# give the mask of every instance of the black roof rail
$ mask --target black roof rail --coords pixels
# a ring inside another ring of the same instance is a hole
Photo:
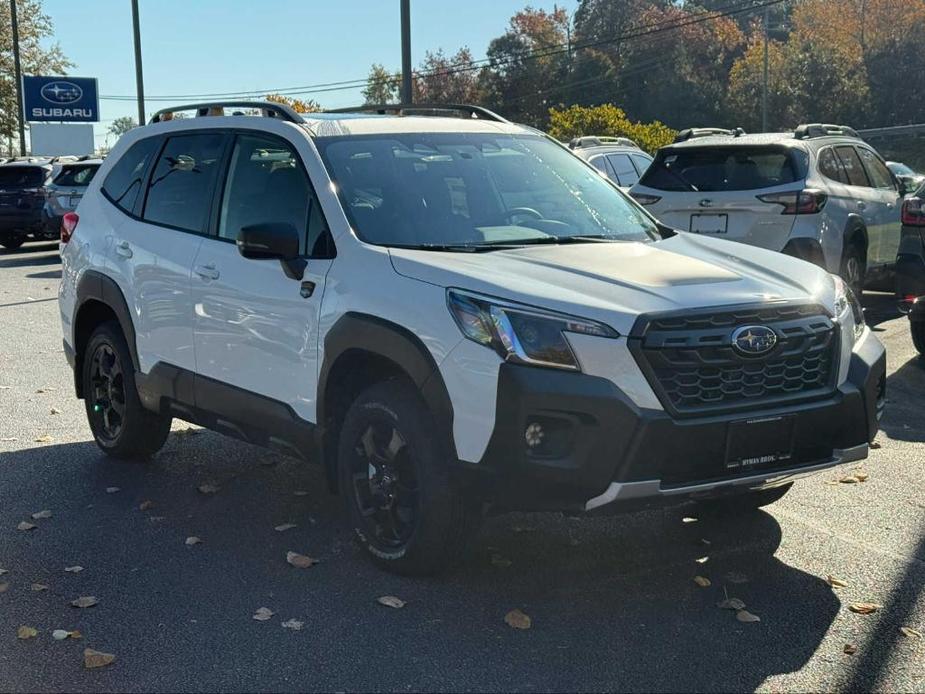
[[[571,149],[609,145],[618,145],[638,148],[638,144],[633,140],[626,137],[604,136],[582,136],[571,139],[567,146]]]
[[[412,104],[391,104],[365,105],[354,107],[340,108],[326,111],[326,113],[373,113],[381,115],[392,114],[399,116],[416,115],[425,115],[438,116],[448,113],[461,113],[470,118],[504,123],[508,123],[508,120],[486,108],[477,105],[459,104],[414,103]]]
[[[812,123],[808,124],[801,124],[794,130],[794,139],[809,139],[818,137],[833,136],[846,136],[860,139],[860,136],[856,130],[848,126],[822,123]]]
[[[195,110],[198,117],[209,116],[211,110],[222,109],[223,114],[225,108],[255,109],[260,111],[263,117],[275,118],[296,123],[301,123],[305,122],[300,114],[287,105],[279,103],[266,101],[216,101],[175,106],[159,110],[152,116],[150,124],[172,119],[164,116],[178,112]]]
[[[699,127],[697,128],[689,128],[681,130],[674,139],[675,143],[685,142],[691,139],[712,136],[721,136],[738,137],[747,133],[740,126],[732,129],[709,127]]]

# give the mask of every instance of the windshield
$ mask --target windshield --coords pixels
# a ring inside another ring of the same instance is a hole
[[[9,166],[0,166],[0,188],[10,189],[33,188],[37,188],[42,186],[45,178],[45,170],[39,167]]]
[[[65,186],[88,186],[99,167],[96,163],[88,165],[77,165],[65,166],[59,174],[54,180],[54,185]]]
[[[519,136],[473,133],[416,133],[366,136],[324,137],[315,140],[349,219],[360,239],[372,244],[425,248],[455,246],[468,249],[534,243],[557,243],[607,241],[649,241],[658,237],[654,222],[595,171],[566,150],[538,135]]]
[[[724,146],[716,147],[667,149],[661,151],[642,177],[640,184],[656,190],[701,192],[712,191],[739,191],[774,187],[798,181],[805,176],[805,164],[798,153],[779,147]]]

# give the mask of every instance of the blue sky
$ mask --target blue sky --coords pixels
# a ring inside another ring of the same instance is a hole
[[[342,0],[333,3],[310,0],[140,0],[145,89],[149,96],[197,94],[303,86],[364,78],[374,61],[397,69],[400,65],[399,0]],[[98,78],[101,95],[135,97],[130,0],[44,0],[45,9],[54,22],[56,39],[75,66],[70,74]],[[440,0],[412,0],[412,61],[417,66],[426,51],[442,47],[449,53],[467,45],[477,59],[483,57],[489,41],[504,32],[510,16],[528,3],[511,0],[466,0],[457,3]],[[106,129],[114,117],[138,114],[135,101],[101,100],[101,122],[96,127],[98,144],[103,144]],[[348,106],[362,101],[359,89],[312,95],[326,107]],[[185,100],[162,102],[148,101],[147,112]],[[558,0],[558,6],[574,12],[578,0]],[[534,0],[532,6],[551,10],[556,3]]]

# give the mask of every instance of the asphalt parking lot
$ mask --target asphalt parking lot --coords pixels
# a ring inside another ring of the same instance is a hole
[[[925,367],[915,356],[905,319],[895,314],[889,296],[867,295],[868,320],[888,347],[889,403],[877,449],[861,468],[869,477],[858,484],[839,483],[856,465],[805,480],[767,512],[736,521],[692,517],[691,507],[586,520],[547,515],[504,516],[487,521],[477,551],[459,570],[434,580],[404,579],[380,572],[368,563],[343,527],[339,499],[327,495],[319,469],[180,423],[163,451],[148,465],[107,461],[93,444],[62,350],[56,298],[60,269],[56,245],[28,244],[16,253],[0,253],[0,570],[0,675],[0,690],[134,691],[373,690],[871,690],[925,691],[925,637],[904,636],[901,627],[925,631]],[[716,604],[727,596],[740,598],[762,621],[744,624]],[[116,654],[116,662],[102,669],[84,670],[84,647]],[[515,631],[503,619],[515,607],[532,617],[532,629]],[[310,555],[320,563],[304,570],[286,564],[288,550]],[[390,594],[407,602],[400,610],[380,605],[376,599]],[[80,630],[82,639],[53,640],[54,629]],[[69,603],[80,596],[97,597],[98,605],[80,610]],[[850,603],[878,603],[874,614],[855,614]],[[26,625],[39,630],[36,638],[17,640],[17,628]],[[266,622],[251,618],[260,606],[276,613]],[[830,574],[848,585],[833,589],[826,580]],[[694,584],[695,574],[711,580],[709,588]],[[299,630],[280,626],[291,619],[304,623]],[[23,520],[38,527],[16,530]],[[31,519],[45,509],[51,518]]]

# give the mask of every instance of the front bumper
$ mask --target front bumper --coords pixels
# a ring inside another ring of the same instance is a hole
[[[679,502],[692,496],[717,493],[736,488],[770,486],[832,466],[866,458],[869,443],[876,435],[885,395],[885,352],[879,341],[868,330],[852,353],[847,380],[824,399],[730,414],[674,419],[663,410],[639,408],[609,380],[593,376],[507,364],[500,368],[495,429],[480,464],[461,464],[466,480],[483,499],[500,508],[512,510],[555,510],[584,512],[617,502]],[[726,467],[727,430],[732,422],[794,414],[793,455],[785,464],[771,463],[732,470]],[[530,424],[539,424],[547,437],[541,446],[531,449],[527,442]]]

